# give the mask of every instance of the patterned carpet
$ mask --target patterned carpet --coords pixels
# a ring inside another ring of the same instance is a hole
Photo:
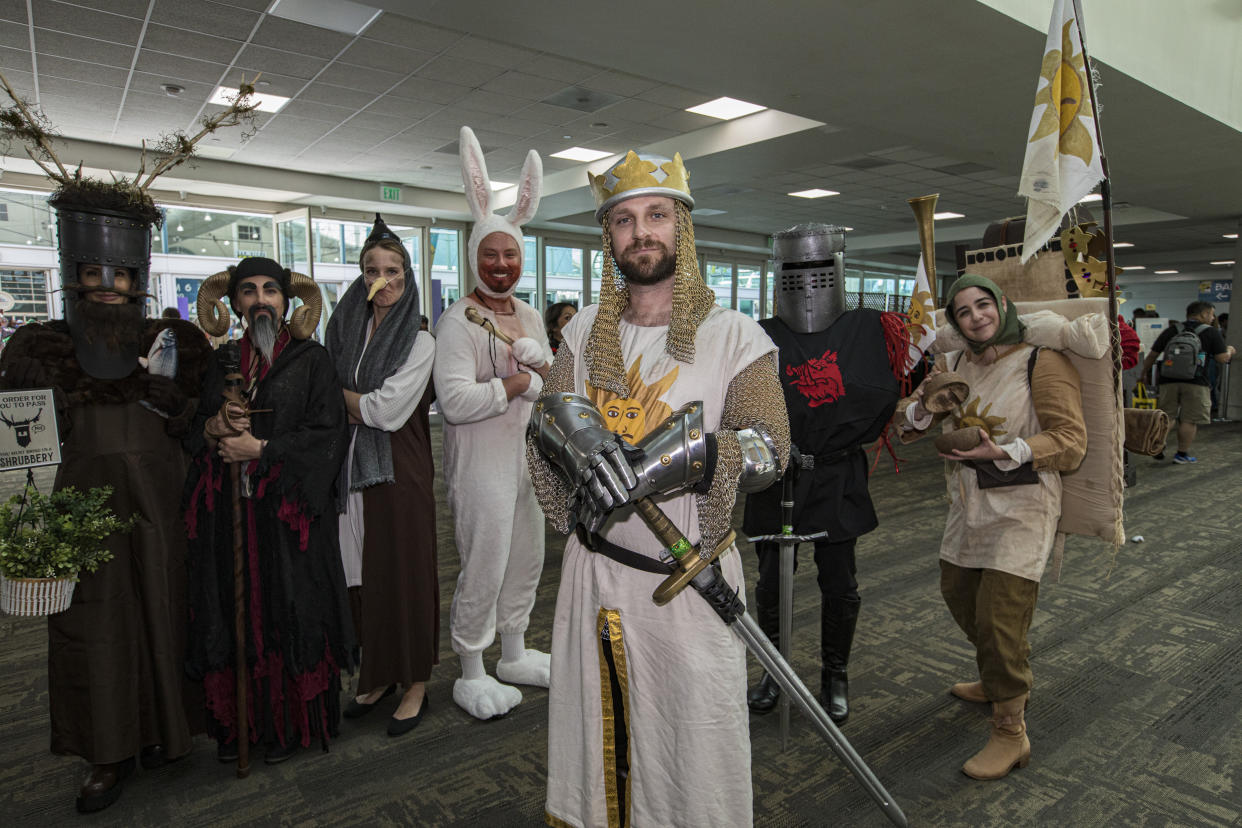
[[[1242,425],[1222,424],[1201,431],[1197,466],[1176,466],[1137,457],[1138,483],[1127,498],[1127,531],[1146,540],[1125,545],[1116,557],[1100,543],[1071,538],[1061,584],[1044,584],[1031,635],[1037,685],[1027,714],[1034,754],[1030,766],[997,783],[973,782],[958,768],[987,738],[986,712],[946,694],[951,682],[974,677],[972,653],[938,595],[936,552],[945,514],[941,466],[929,444],[903,448],[900,475],[883,459],[872,483],[882,526],[859,544],[859,573],[864,602],[851,672],[854,712],[844,732],[916,825],[971,826],[994,825],[1242,825],[1242,513],[1235,504],[1242,487]],[[346,722],[329,755],[307,750],[281,766],[258,765],[240,782],[200,736],[190,757],[157,771],[135,773],[117,805],[91,818],[76,816],[72,803],[84,764],[48,754],[44,623],[0,617],[0,811],[9,825],[64,825],[79,820],[96,825],[445,825],[524,826],[541,824],[546,750],[546,691],[524,689],[524,702],[506,719],[486,724],[473,721],[451,702],[451,684],[459,669],[444,634],[441,663],[428,689],[432,706],[422,726],[404,738],[390,739],[382,730],[398,699],[390,697],[367,719]],[[796,714],[789,749],[781,753],[776,715],[751,719],[756,824],[763,826],[886,825],[885,818],[822,742]],[[793,662],[813,690],[818,686],[818,604],[812,565],[798,572]],[[546,568],[527,642],[547,648],[563,539],[549,534]],[[444,626],[457,565],[448,513],[439,518]],[[754,579],[753,557],[744,549],[750,581]]]

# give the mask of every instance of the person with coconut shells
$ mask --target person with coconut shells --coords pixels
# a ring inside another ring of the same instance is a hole
[[[949,511],[940,551],[941,592],[954,619],[976,649],[979,680],[954,684],[950,693],[968,701],[992,704],[990,741],[961,768],[966,775],[981,780],[999,779],[1029,762],[1031,748],[1023,715],[1033,682],[1027,636],[1044,570],[1054,545],[1061,504],[1061,473],[1077,468],[1086,453],[1087,438],[1078,373],[1068,359],[1057,350],[1037,348],[1024,342],[1024,327],[1015,308],[992,280],[966,273],[948,289],[945,312],[950,325],[966,340],[967,349],[941,355],[936,369],[910,397],[898,404],[898,433],[904,443],[925,435],[937,421],[944,424],[937,446],[946,462]],[[931,402],[931,390],[947,367],[970,388],[964,402],[948,410]]]
[[[221,297],[226,295],[247,328],[239,346],[223,345],[210,364],[190,438],[193,462],[185,489],[185,519],[190,545],[190,641],[187,667],[192,677],[204,682],[209,734],[217,740],[220,761],[235,761],[238,749],[233,512],[240,507],[245,584],[246,660],[250,740],[266,746],[265,762],[274,765],[316,740],[325,750],[340,721],[340,669],[350,667],[353,638],[338,537],[334,487],[348,448],[347,412],[334,363],[326,348],[310,340],[321,314],[322,298],[314,281],[257,256],[210,277],[200,287],[197,302],[199,324],[211,335],[222,335],[230,321]],[[249,405],[225,400],[226,380],[232,374]],[[240,491],[235,492],[228,464],[239,464]],[[305,303],[284,320],[294,297]]]

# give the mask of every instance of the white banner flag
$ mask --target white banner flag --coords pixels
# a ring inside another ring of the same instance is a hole
[[[930,286],[922,255],[919,257],[914,288],[911,298],[907,327],[910,334],[910,353],[907,367],[912,369],[935,340],[934,315],[934,298],[931,293]]]
[[[1104,177],[1088,85],[1089,79],[1078,31],[1081,22],[1076,19],[1073,0],[1055,0],[1029,132],[1019,191],[1028,201],[1022,259],[1023,264],[1041,248],[1059,227],[1062,217]]]

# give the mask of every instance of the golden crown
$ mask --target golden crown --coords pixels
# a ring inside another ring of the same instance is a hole
[[[670,159],[657,155],[639,154],[631,149],[625,157],[600,175],[587,174],[597,207],[596,218],[601,221],[605,212],[621,200],[641,195],[665,195],[682,201],[692,209],[694,205],[688,183],[689,175],[678,152]]]

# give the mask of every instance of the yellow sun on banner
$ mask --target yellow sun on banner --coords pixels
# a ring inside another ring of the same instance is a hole
[[[961,413],[954,415],[955,429],[974,427],[983,427],[992,439],[1007,432],[999,427],[1006,422],[1006,417],[994,416],[989,416],[991,403],[987,404],[980,413],[979,408],[981,398],[975,397],[960,409]]]
[[[1078,156],[1085,164],[1090,165],[1094,154],[1094,143],[1090,133],[1079,119],[1093,117],[1085,69],[1085,61],[1081,52],[1075,54],[1071,31],[1073,20],[1065,22],[1062,31],[1062,48],[1050,50],[1045,54],[1041,70],[1041,77],[1048,82],[1038,90],[1035,104],[1045,106],[1041,119],[1029,143],[1059,132],[1060,153]]]
[[[931,315],[934,309],[931,295],[927,290],[917,289],[912,293],[908,314],[909,323],[907,327],[916,339],[923,334],[926,327],[931,327],[932,323]]]

